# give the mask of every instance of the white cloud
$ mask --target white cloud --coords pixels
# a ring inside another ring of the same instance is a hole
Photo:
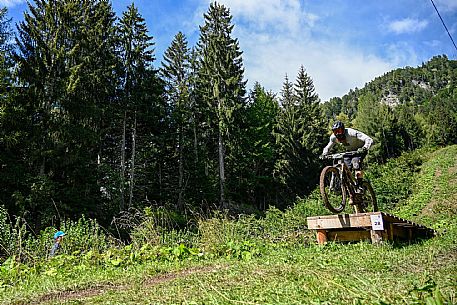
[[[397,34],[410,33],[417,32],[423,30],[428,24],[429,23],[425,20],[421,20],[423,21],[417,19],[405,18],[405,19],[393,21],[389,23],[388,28],[391,32],[393,32]]]
[[[444,12],[452,12],[457,11],[457,1],[453,0],[435,0],[434,2],[437,7],[438,10]]]
[[[390,63],[374,56],[365,55],[361,52],[343,44],[325,41],[301,41],[293,37],[283,38],[285,37],[276,38],[265,35],[245,37],[243,34],[240,38],[241,48],[244,52],[245,74],[249,81],[248,88],[251,88],[256,80],[268,90],[279,93],[282,88],[286,73],[290,81],[294,82],[301,64],[305,68],[308,74],[313,80],[316,91],[323,101],[336,96],[342,96],[355,87],[362,88],[367,82],[393,68]]]
[[[414,47],[406,42],[395,42],[397,43],[392,43],[384,47],[387,52],[387,56],[390,62],[394,63],[395,66],[406,66],[404,65],[413,66],[418,65],[420,62],[419,56],[417,54]]]
[[[247,22],[245,26],[259,30],[270,30],[292,32],[301,31],[303,23],[305,23],[312,26],[319,16],[309,13],[305,13],[302,9],[299,0],[220,0],[219,2],[230,8],[230,11],[234,18],[241,19]]]
[[[234,34],[239,40],[245,67],[245,75],[248,80],[248,90],[257,81],[268,90],[278,93],[281,91],[286,73],[290,81],[294,82],[301,64],[305,68],[308,74],[313,80],[317,92],[322,100],[327,100],[331,97],[344,95],[352,88],[363,87],[366,82],[394,67],[384,60],[372,56],[366,55],[350,46],[340,42],[328,41],[318,37],[311,38],[312,29],[320,20],[319,16],[301,7],[300,0],[219,0],[230,9],[236,24]]]
[[[16,5],[21,3],[25,3],[27,1],[23,0],[0,0],[0,7],[12,7]]]
[[[290,81],[294,82],[301,65],[305,68],[308,74],[313,80],[315,88],[321,99],[325,101],[332,97],[344,95],[356,87],[361,88],[368,82],[394,68],[394,64],[402,60],[397,54],[385,59],[368,54],[366,50],[355,47],[349,42],[342,41],[342,36],[338,39],[324,38],[328,35],[322,35],[315,32],[327,29],[324,18],[314,12],[305,10],[302,6],[303,1],[293,0],[221,0],[217,1],[230,8],[231,14],[234,18],[235,29],[233,35],[239,40],[240,48],[243,52],[243,60],[245,68],[245,77],[249,80],[247,89],[252,89],[254,82],[258,82],[267,89],[277,93],[281,91],[286,73]],[[207,6],[210,1],[202,0]]]
[[[428,41],[424,41],[424,44],[428,46],[428,47],[435,48],[441,45],[442,43],[441,41],[437,40],[432,40]]]

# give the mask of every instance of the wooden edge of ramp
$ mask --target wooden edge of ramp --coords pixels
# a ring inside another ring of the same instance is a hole
[[[436,231],[432,229],[397,216],[382,212],[369,212],[371,213],[348,214],[343,214],[307,217],[308,229],[316,230],[316,236],[318,244],[325,244],[328,240],[339,241],[347,241],[370,240],[374,243],[380,243],[384,240],[396,241],[401,240],[411,241],[415,239],[432,237],[436,235]]]

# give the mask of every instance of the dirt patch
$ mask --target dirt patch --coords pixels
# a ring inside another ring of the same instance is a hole
[[[226,266],[207,266],[205,267],[197,267],[191,268],[177,272],[171,273],[163,274],[156,276],[147,278],[143,283],[144,286],[153,286],[161,283],[170,281],[176,279],[176,278],[185,277],[192,274],[199,273],[204,273],[215,272],[224,269],[229,268]]]
[[[421,212],[421,216],[434,217],[435,217],[439,214],[443,213],[447,213],[451,215],[455,214],[457,203],[457,195],[455,194],[454,194],[445,200],[433,200],[428,203],[422,210]]]
[[[106,284],[97,285],[96,286],[74,291],[69,290],[53,293],[43,295],[32,301],[19,302],[14,304],[39,304],[51,302],[56,301],[65,301],[82,299],[102,294],[108,291],[115,290],[113,289],[120,290],[125,290],[128,286],[124,285]]]
[[[441,272],[447,268],[453,266],[457,265],[457,247],[440,251],[432,256],[423,256],[419,258],[417,257],[410,261],[409,264],[400,263],[401,265],[395,268],[401,271],[399,272],[421,274],[425,272]]]
[[[452,166],[454,167],[450,167],[448,170],[448,172],[450,175],[454,175],[457,174],[457,166]]]
[[[24,304],[41,304],[57,302],[63,302],[73,300],[79,300],[100,295],[106,292],[115,290],[118,291],[131,289],[133,285],[118,284],[110,283],[106,283],[98,285],[78,290],[69,290],[51,293],[43,295],[33,300],[22,301],[14,302],[13,304],[21,305]],[[175,272],[168,273],[146,278],[142,284],[146,287],[153,286],[179,278],[188,276],[197,273],[201,273],[216,272],[216,271],[228,268],[228,266],[218,265],[214,266],[195,267]]]

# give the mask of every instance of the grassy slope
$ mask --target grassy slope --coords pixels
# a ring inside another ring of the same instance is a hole
[[[282,304],[424,304],[457,303],[457,217],[457,146],[451,146],[432,153],[429,161],[424,164],[416,182],[414,192],[407,202],[390,212],[401,217],[435,228],[443,234],[432,239],[411,245],[392,245],[374,246],[368,243],[340,244],[329,243],[325,246],[296,244],[287,246],[269,245],[262,251],[262,255],[249,260],[241,260],[222,258],[199,261],[184,261],[135,265],[124,269],[102,268],[74,270],[70,274],[56,275],[42,273],[37,277],[0,291],[0,300],[7,304],[50,299],[45,294],[58,290],[60,286],[67,290],[65,298],[54,296],[50,303],[62,302],[78,304]],[[79,290],[79,296],[70,296],[68,290]]]

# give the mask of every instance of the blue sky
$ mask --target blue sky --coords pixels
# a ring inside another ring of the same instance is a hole
[[[446,54],[450,59],[457,59],[457,52],[442,24],[430,0],[234,0],[219,0],[230,9],[235,27],[232,35],[239,40],[245,69],[245,77],[248,81],[248,90],[257,81],[268,90],[280,92],[286,74],[293,82],[302,64],[313,80],[316,90],[322,100],[327,100],[331,97],[344,95],[351,89],[363,87],[365,83],[393,69],[407,66],[416,67],[436,55]],[[156,61],[155,66],[159,67],[164,52],[178,31],[184,32],[191,47],[196,43],[199,33],[199,26],[203,24],[203,14],[209,7],[210,0],[138,0],[134,2],[147,23],[150,35],[154,36]],[[457,0],[434,0],[434,1],[452,36],[457,44]],[[22,20],[23,12],[27,9],[26,0],[0,0],[0,5],[7,6],[14,24]],[[122,0],[113,0],[112,4],[119,17],[132,1]]]

